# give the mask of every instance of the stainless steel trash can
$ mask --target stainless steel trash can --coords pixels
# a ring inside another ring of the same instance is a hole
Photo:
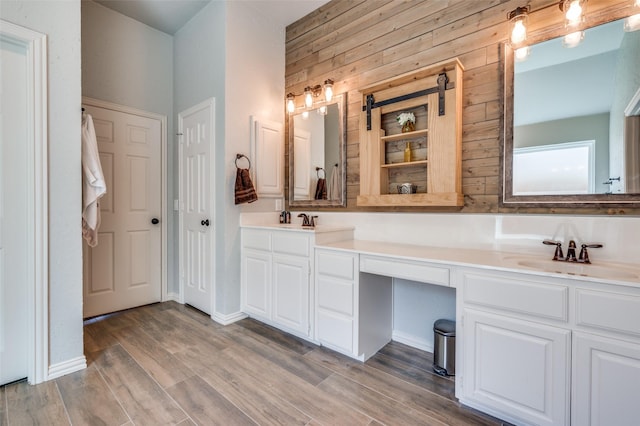
[[[444,319],[440,319],[435,322],[433,327],[434,331],[434,360],[433,369],[438,375],[455,376],[455,342],[456,326],[454,321]]]

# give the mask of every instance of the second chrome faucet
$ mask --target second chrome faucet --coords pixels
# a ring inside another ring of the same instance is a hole
[[[600,248],[604,245],[597,243],[582,244],[580,252],[577,258],[575,251],[577,246],[574,240],[570,240],[568,245],[566,258],[563,254],[561,241],[551,240],[543,240],[543,244],[548,245],[555,245],[556,247],[553,259],[555,261],[562,261],[583,263],[590,264],[590,261],[588,252],[588,248]]]

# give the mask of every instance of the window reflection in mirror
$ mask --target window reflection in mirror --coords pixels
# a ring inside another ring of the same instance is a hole
[[[293,206],[346,206],[345,181],[345,112],[344,107],[345,95],[334,96],[332,103],[298,113],[292,114],[289,118],[290,179],[289,204]]]
[[[544,201],[540,195],[586,195],[585,201],[594,196],[616,195],[640,192],[638,166],[640,162],[640,132],[628,123],[639,120],[639,111],[632,109],[640,93],[640,31],[624,33],[622,20],[604,24],[586,30],[584,40],[574,48],[563,47],[561,37],[532,45],[528,58],[505,65],[513,67],[513,90],[512,118],[507,104],[505,110],[505,123],[508,127],[512,119],[512,141],[508,140],[510,128],[505,130],[505,181],[505,203],[513,196],[538,196],[534,201]],[[554,165],[550,161],[534,162],[534,157],[545,158],[544,152],[558,160],[562,147],[583,145],[591,140],[591,156],[582,148],[582,162],[578,164],[577,156],[570,162],[561,161]],[[510,101],[510,87],[505,87],[506,102]],[[572,179],[579,175],[581,182]],[[513,52],[508,58],[513,62]]]

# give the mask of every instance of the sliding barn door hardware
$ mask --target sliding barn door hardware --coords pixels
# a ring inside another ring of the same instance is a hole
[[[450,82],[445,72],[438,75],[437,81],[438,86],[433,87],[423,90],[384,100],[379,102],[375,102],[373,94],[368,94],[366,97],[366,105],[362,107],[362,110],[367,112],[367,130],[371,130],[371,111],[372,109],[407,100],[427,95],[434,93],[438,93],[438,106],[439,116],[445,115],[445,90],[449,90],[455,88],[455,82]]]

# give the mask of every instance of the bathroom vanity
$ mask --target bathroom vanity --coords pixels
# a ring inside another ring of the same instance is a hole
[[[456,290],[456,395],[462,403],[516,424],[558,425],[607,424],[634,424],[640,414],[637,398],[640,393],[640,269],[632,265],[584,265],[555,262],[533,256],[478,250],[452,249],[383,242],[353,240],[353,230],[284,228],[243,227],[242,282],[242,307],[247,314],[363,362],[392,339],[392,280],[400,278],[430,285],[452,287]]]

